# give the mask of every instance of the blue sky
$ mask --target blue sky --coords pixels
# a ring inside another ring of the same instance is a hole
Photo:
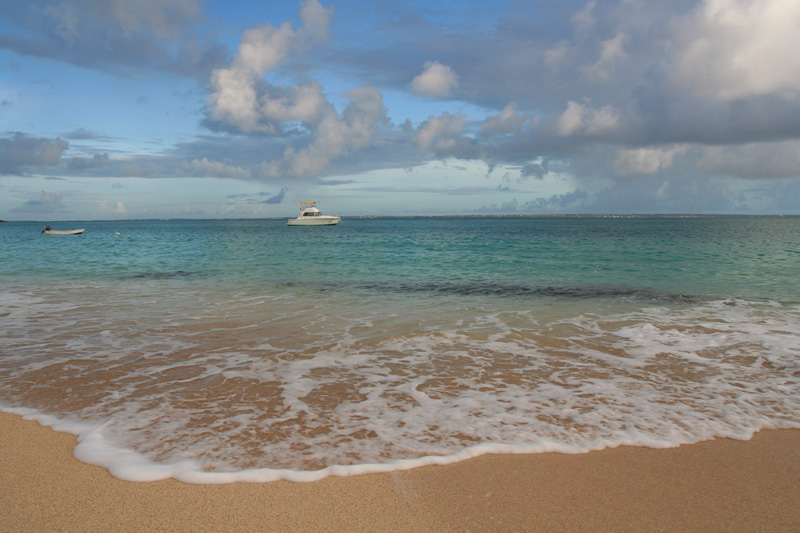
[[[0,218],[7,220],[282,217],[296,214],[298,200],[317,200],[325,213],[345,215],[667,213],[800,214],[800,26],[800,3],[793,0],[668,0],[367,2],[363,0],[283,2],[168,0],[31,0],[0,3]]]

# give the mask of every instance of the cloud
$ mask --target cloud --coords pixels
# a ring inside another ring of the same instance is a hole
[[[315,80],[293,86],[273,87],[261,78],[287,57],[292,50],[310,46],[326,35],[331,11],[324,8],[315,0],[310,0],[302,6],[300,17],[305,26],[295,31],[288,22],[278,27],[269,24],[244,32],[237,54],[229,68],[214,70],[211,82],[213,91],[209,99],[209,113],[211,120],[226,124],[245,134],[283,134],[285,126],[300,123],[308,134],[301,134],[303,144],[299,141],[286,147],[281,158],[264,161],[258,174],[270,178],[285,176],[307,177],[320,175],[332,160],[362,149],[371,141],[376,124],[387,121],[381,93],[374,87],[362,87],[350,91],[345,95],[349,101],[340,118],[333,105],[324,97],[322,86]]]
[[[450,96],[453,90],[457,88],[459,78],[452,69],[451,67],[440,64],[438,61],[427,61],[424,66],[424,71],[413,79],[412,86],[415,92],[434,98],[440,98]]]
[[[380,122],[386,120],[382,95],[375,87],[363,87],[351,91],[346,95],[350,101],[343,112],[343,118],[339,118],[332,106],[327,106],[321,118],[315,123],[310,125],[313,137],[311,143],[299,149],[290,146],[286,150],[282,161],[273,161],[264,168],[267,175],[276,177],[283,174],[299,177],[319,176],[332,160],[359,150],[367,145],[372,138],[375,126]]]
[[[63,198],[62,194],[49,193],[42,190],[38,199],[32,199],[27,201],[22,205],[10,210],[15,213],[23,213],[39,215],[42,214],[56,214],[64,211]]]
[[[791,99],[800,98],[800,56],[796,52],[800,47],[800,32],[797,27],[800,16],[800,3],[786,0],[761,0],[746,2],[738,0],[705,0],[673,23],[675,49],[670,67],[673,82],[681,89],[702,96],[731,100],[752,96],[774,94]]]
[[[97,214],[101,216],[108,215],[122,215],[126,214],[126,209],[124,205],[121,201],[113,202],[111,206],[109,206],[110,201],[106,200],[98,200],[96,203]]]
[[[227,196],[227,199],[244,200],[249,204],[279,204],[283,202],[286,194],[289,190],[288,188],[284,187],[276,194],[265,192],[261,192],[253,194],[247,194],[249,193],[232,195]],[[257,200],[258,197],[269,197],[264,200]]]
[[[60,163],[63,152],[67,150],[70,144],[58,137],[53,139],[29,136],[21,132],[17,132],[12,136],[0,140],[0,174],[14,174],[19,175],[25,172],[26,167],[47,166],[55,166]]]
[[[282,188],[279,193],[266,199],[261,202],[263,204],[278,204],[282,203],[285,197],[286,192],[288,192],[288,188]]]
[[[182,174],[194,176],[228,177],[235,178],[245,178],[250,177],[250,170],[238,166],[230,165],[217,161],[210,161],[206,158],[201,159],[195,159],[185,164],[181,170]]]
[[[613,163],[613,168],[616,173],[621,176],[625,176],[639,174],[654,174],[659,171],[671,167],[676,156],[685,154],[687,150],[687,146],[675,146],[670,148],[641,148],[620,150],[616,158]]]
[[[593,64],[583,68],[584,74],[591,79],[596,80],[605,81],[611,78],[618,63],[628,56],[625,50],[626,45],[630,40],[630,36],[620,31],[615,37],[605,40],[600,43],[600,58]]]
[[[270,71],[286,58],[293,49],[309,46],[314,40],[327,34],[327,26],[330,13],[315,0],[309,0],[303,7],[299,16],[306,26],[295,31],[288,22],[278,27],[268,24],[244,32],[236,55],[229,67],[214,70],[211,77],[212,93],[209,98],[210,119],[236,127],[243,133],[276,133],[278,129],[277,123],[284,121],[313,122],[319,120],[327,103],[317,82],[286,88],[271,87],[260,78]]]
[[[71,171],[80,171],[107,166],[109,162],[109,154],[96,154],[91,157],[72,157],[67,159],[67,168]]]
[[[448,160],[451,170],[465,160],[482,161],[489,169],[482,177],[494,192],[498,183],[566,180],[591,196],[569,204],[570,209],[624,210],[626,204],[663,212],[734,208],[744,204],[717,181],[798,179],[800,126],[800,40],[796,27],[800,14],[798,3],[775,0],[590,1],[483,4],[441,20],[441,12],[411,4],[394,5],[387,23],[385,5],[357,4],[364,16],[352,17],[353,4],[337,4],[337,15],[316,0],[300,4],[298,22],[275,22],[248,29],[228,53],[206,29],[214,25],[228,36],[238,22],[206,20],[195,0],[130,4],[119,0],[35,0],[0,4],[0,15],[13,30],[0,34],[0,47],[23,58],[22,72],[48,81],[48,91],[59,91],[58,69],[35,75],[28,57],[42,57],[139,79],[164,71],[193,76],[203,84],[183,94],[205,94],[203,132],[136,152],[146,141],[107,136],[73,120],[56,139],[9,132],[0,141],[0,173],[21,174],[46,171],[54,176],[218,177],[232,179],[320,178],[318,184],[340,183],[358,175],[352,190],[363,190],[364,175],[393,176],[396,169],[414,169],[433,159]],[[14,114],[26,105],[25,92],[13,85],[0,96],[0,109]],[[155,85],[145,106],[133,105],[141,86],[123,98],[141,113],[154,113],[162,97]],[[762,180],[752,188],[778,195],[778,185]],[[716,194],[718,198],[681,203],[681,195]],[[541,210],[559,209],[558,195],[542,200]],[[252,203],[280,196],[277,187]],[[523,196],[516,207],[537,208]],[[467,173],[452,174],[454,182]]]
[[[800,140],[789,140],[775,143],[753,143],[735,146],[713,146],[703,148],[701,155],[697,163],[698,168],[710,174],[720,176],[733,176],[750,179],[769,178],[800,178]]]
[[[500,114],[487,117],[483,123],[482,128],[482,132],[486,135],[498,135],[519,134],[525,121],[527,120],[525,116],[518,114],[516,110],[517,104],[512,102],[503,109]]]
[[[82,127],[75,130],[68,132],[62,134],[63,137],[69,140],[113,140],[113,138],[97,132],[89,130]]]
[[[24,31],[7,33],[0,37],[0,48],[8,49],[20,55],[51,59],[107,72],[124,73],[144,68],[152,68],[192,77],[206,76],[214,66],[220,65],[226,58],[225,49],[211,32],[197,36],[194,30],[203,20],[199,0],[176,0],[168,2],[157,0],[145,0],[133,2],[125,0],[111,0],[100,2],[89,0],[73,0],[57,3],[44,0],[31,0],[24,3],[5,2],[0,5],[0,14]]]
[[[477,211],[481,213],[524,214],[557,213],[568,212],[572,213],[581,212],[589,199],[589,194],[584,190],[578,188],[570,192],[561,194],[553,195],[547,198],[540,198],[526,202],[519,202],[515,197],[512,201],[499,205],[495,204],[482,207]]]
[[[527,179],[532,177],[541,181],[549,171],[547,159],[542,161],[537,163],[529,163],[523,166],[520,170],[520,178]]]
[[[456,143],[456,138],[462,136],[467,117],[462,114],[452,115],[445,111],[440,117],[430,116],[427,121],[420,125],[413,139],[423,150],[446,150]]]
[[[583,9],[572,16],[571,20],[577,33],[581,34],[585,33],[596,24],[596,20],[594,13],[596,6],[596,1],[592,0],[586,4]]]
[[[612,106],[605,106],[599,109],[593,109],[574,101],[570,100],[565,111],[561,114],[556,123],[556,130],[559,135],[566,136],[582,133],[590,135],[600,135],[614,131],[619,126],[620,120],[619,116]]]

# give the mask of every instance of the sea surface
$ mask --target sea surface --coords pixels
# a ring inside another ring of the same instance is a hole
[[[486,453],[582,452],[623,445],[667,447],[718,437],[746,439],[763,428],[800,428],[800,217],[426,217],[420,218],[346,218],[336,227],[288,227],[285,220],[88,221],[51,224],[54,229],[87,228],[81,236],[42,236],[42,223],[0,223],[0,408],[80,436],[75,456],[127,480],[177,479],[198,484],[285,479],[300,481],[453,462]]]

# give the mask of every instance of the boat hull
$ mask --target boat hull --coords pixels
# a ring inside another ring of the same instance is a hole
[[[317,226],[334,225],[339,223],[342,217],[321,215],[322,216],[302,217],[288,220],[288,225],[293,226]]]
[[[84,233],[85,227],[80,229],[70,230],[45,230],[44,233],[48,235],[78,235]]]

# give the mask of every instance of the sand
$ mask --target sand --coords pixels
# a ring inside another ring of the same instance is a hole
[[[719,439],[667,450],[625,447],[584,454],[489,455],[448,466],[426,467],[408,471],[327,479],[311,483],[274,482],[265,484],[191,485],[170,480],[137,484],[118,480],[101,468],[81,463],[72,456],[76,437],[56,432],[16,416],[0,413],[0,531],[510,531],[800,531],[800,430],[761,431],[750,441]]]

